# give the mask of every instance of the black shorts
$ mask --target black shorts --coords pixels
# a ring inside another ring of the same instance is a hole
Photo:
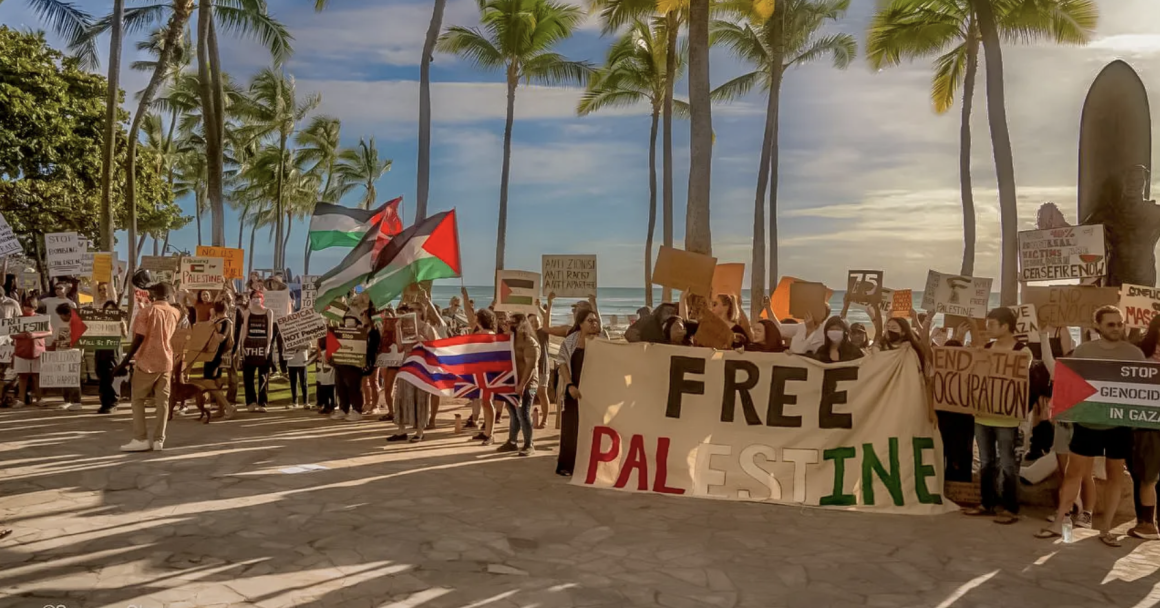
[[[1068,447],[1072,454],[1093,458],[1103,456],[1109,459],[1126,460],[1132,455],[1132,429],[1128,427],[1116,427],[1104,430],[1092,429],[1076,423],[1073,428],[1074,434]]]
[[[1155,485],[1160,479],[1160,430],[1136,428],[1133,433],[1133,447],[1131,459],[1131,469],[1142,485]]]

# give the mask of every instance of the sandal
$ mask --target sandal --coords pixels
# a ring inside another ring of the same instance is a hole
[[[1018,515],[1007,512],[1004,512],[993,519],[993,523],[1001,525],[1011,525],[1016,523],[1021,519]]]
[[[982,507],[970,507],[972,508],[962,509],[961,513],[966,516],[975,517],[990,516],[994,515],[993,511],[986,509]]]
[[[1110,532],[1099,534],[1099,539],[1106,545],[1113,548],[1118,548],[1122,546],[1121,542],[1115,535]]]
[[[1050,539],[1060,537],[1062,537],[1062,534],[1053,530],[1049,528],[1043,528],[1033,535],[1034,537],[1040,539]]]
[[[417,443],[423,441],[424,437],[421,435],[415,435],[410,439],[410,443]]]
[[[405,434],[397,434],[389,436],[386,440],[388,442],[399,442],[408,440],[408,435],[404,433]]]

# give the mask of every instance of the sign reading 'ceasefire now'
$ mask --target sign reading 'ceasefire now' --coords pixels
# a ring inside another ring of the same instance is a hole
[[[1057,361],[1053,390],[1052,409],[1054,417],[1071,422],[1160,429],[1160,363],[1112,361],[1064,358]]]

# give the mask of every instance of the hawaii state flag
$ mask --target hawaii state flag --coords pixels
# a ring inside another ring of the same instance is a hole
[[[471,334],[417,344],[408,355],[399,371],[397,378],[432,394],[454,398],[479,399],[486,402],[500,400],[518,406],[519,397],[516,393],[516,373],[510,335]]]

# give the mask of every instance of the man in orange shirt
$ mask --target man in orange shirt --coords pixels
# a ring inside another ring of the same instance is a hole
[[[149,287],[151,305],[138,312],[133,324],[133,340],[130,350],[114,372],[114,376],[122,375],[129,361],[135,358],[136,362],[131,384],[132,388],[133,440],[120,448],[128,452],[159,451],[163,449],[168,416],[168,405],[174,357],[171,345],[171,340],[178,326],[182,313],[171,305],[174,290],[169,283],[160,283]],[[152,443],[147,434],[145,408],[146,401],[152,401],[155,409],[156,419]]]

